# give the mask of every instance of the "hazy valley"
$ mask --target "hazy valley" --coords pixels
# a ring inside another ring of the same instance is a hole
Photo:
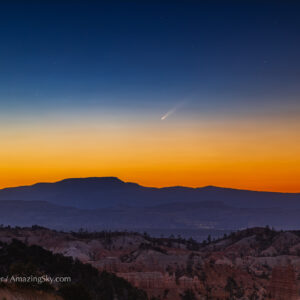
[[[222,236],[224,232],[250,227],[269,225],[277,229],[300,229],[300,194],[292,194],[246,191],[214,187],[192,188],[181,187],[155,188],[144,187],[133,183],[126,183],[116,178],[103,177],[101,178],[88,178],[68,179],[55,183],[40,183],[32,186],[9,188],[0,190],[0,212],[1,222],[5,225],[30,226],[35,224],[55,229],[70,230],[77,230],[81,228],[92,230],[122,230],[147,231],[155,236],[175,234],[181,234],[186,237],[193,236],[199,240],[203,239],[209,234],[216,236]]]

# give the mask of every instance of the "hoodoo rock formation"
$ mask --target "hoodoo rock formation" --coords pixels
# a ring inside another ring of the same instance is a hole
[[[184,294],[192,293],[193,297],[198,300],[211,299],[227,300],[232,299],[250,299],[295,300],[299,298],[300,252],[300,231],[277,232],[268,228],[255,228],[238,231],[217,240],[208,239],[200,244],[192,239],[187,240],[180,238],[153,238],[146,234],[123,232],[77,232],[68,233],[55,231],[40,227],[26,228],[19,228],[1,227],[0,232],[0,242],[9,243],[14,239],[18,239],[29,245],[38,245],[53,252],[69,256],[91,265],[101,271],[111,272],[125,279],[135,286],[147,292],[149,298],[169,300],[181,300]]]
[[[296,279],[295,271],[292,265],[287,266],[280,266],[273,268],[271,278],[269,289],[270,298],[273,300],[299,300],[299,294]]]

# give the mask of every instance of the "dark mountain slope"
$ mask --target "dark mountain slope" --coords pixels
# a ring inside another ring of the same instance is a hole
[[[53,285],[49,282],[41,283],[34,282],[18,283],[18,288],[48,291],[50,293],[57,294],[66,300],[108,300],[112,299],[121,300],[144,300],[148,299],[146,293],[134,287],[126,281],[112,274],[104,272],[100,273],[90,265],[81,263],[77,260],[75,261],[70,257],[65,257],[60,254],[55,254],[36,245],[29,246],[17,240],[13,240],[10,244],[1,243],[0,252],[0,276],[9,277],[13,276],[26,277],[30,276],[34,277],[49,276],[53,278],[58,277],[70,278],[70,282]],[[10,283],[2,283],[1,288],[10,288]]]

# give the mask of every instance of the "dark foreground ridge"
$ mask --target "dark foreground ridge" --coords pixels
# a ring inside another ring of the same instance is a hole
[[[125,280],[105,271],[100,272],[90,265],[81,263],[78,259],[74,260],[70,257],[66,257],[61,254],[54,254],[37,245],[28,245],[14,238],[10,243],[1,243],[0,254],[0,273],[3,278],[7,277],[9,282],[2,282],[0,286],[0,293],[4,290],[11,294],[20,293],[28,294],[29,290],[34,296],[37,291],[44,297],[53,295],[53,300],[55,295],[61,296],[64,300],[90,300],[95,299],[108,300],[112,299],[125,300],[130,300],[134,299],[141,300],[147,299],[146,293],[134,287]],[[57,283],[52,283],[48,282],[38,283],[33,279],[29,282],[21,282],[16,278],[40,278],[44,276],[55,278],[63,278],[67,282]]]

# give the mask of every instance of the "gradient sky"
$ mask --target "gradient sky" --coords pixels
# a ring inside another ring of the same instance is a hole
[[[0,2],[0,187],[28,184],[40,181],[54,181],[67,177],[112,176],[150,186],[186,185],[191,186],[213,185],[261,190],[300,192],[300,3],[296,1],[179,1],[92,1],[10,1]]]

